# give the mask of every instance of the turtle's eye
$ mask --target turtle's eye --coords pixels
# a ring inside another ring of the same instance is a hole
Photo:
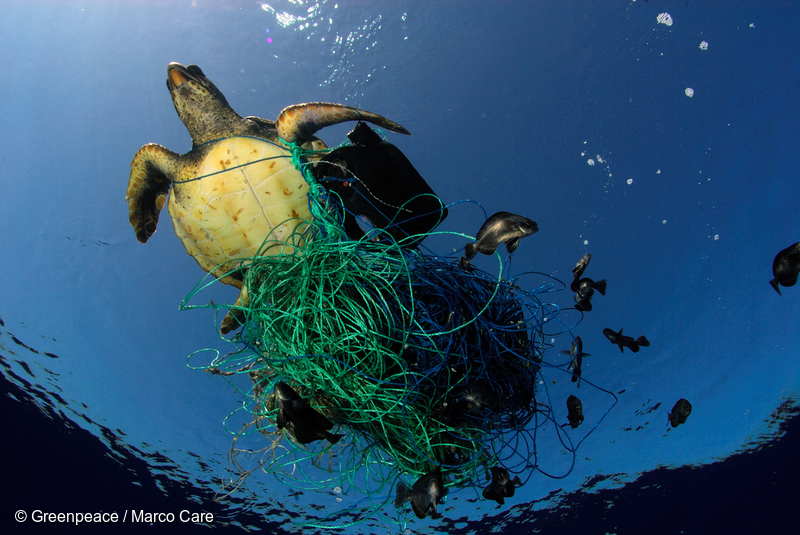
[[[202,71],[198,66],[194,65],[189,65],[187,68],[188,71],[194,75],[199,76],[204,76],[204,74]]]

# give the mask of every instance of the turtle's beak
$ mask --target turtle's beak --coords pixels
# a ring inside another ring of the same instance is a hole
[[[191,79],[187,69],[181,64],[173,62],[168,65],[168,73],[167,86],[171,92],[177,89],[189,80]]]

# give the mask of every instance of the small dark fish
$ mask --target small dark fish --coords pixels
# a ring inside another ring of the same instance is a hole
[[[482,494],[485,500],[495,500],[498,504],[503,505],[505,497],[513,497],[515,493],[515,487],[523,485],[518,476],[511,480],[508,472],[504,467],[496,466],[490,468],[492,476],[490,484],[484,489]]]
[[[800,271],[800,241],[778,253],[773,262],[773,271],[774,279],[769,282],[779,295],[781,294],[779,286],[790,287],[796,285]]]
[[[573,395],[570,395],[567,400],[568,416],[569,425],[573,428],[576,428],[585,420],[582,412],[582,404],[579,398]]]
[[[521,238],[534,234],[539,230],[535,222],[522,216],[507,212],[497,212],[486,220],[479,230],[475,243],[470,243],[465,246],[465,257],[468,262],[479,252],[488,255],[494,253],[499,244],[505,242],[508,253],[513,253],[516,249]]]
[[[592,306],[590,301],[596,289],[601,295],[604,295],[607,287],[607,283],[605,279],[596,282],[588,278],[582,278],[579,282],[576,278],[570,288],[577,292],[574,297],[576,304],[576,309],[584,311],[592,311]]]
[[[572,342],[571,350],[562,350],[561,353],[569,354],[572,360],[569,367],[572,372],[572,382],[576,382],[578,383],[577,387],[580,388],[580,383],[582,360],[583,358],[591,355],[583,352],[583,347],[581,338],[578,335]]]
[[[591,259],[591,254],[585,253],[578,262],[573,270],[574,279],[579,281],[582,277],[583,273],[588,265]],[[573,289],[573,291],[577,291],[577,289]]]
[[[313,408],[294,391],[290,386],[283,382],[277,382],[274,391],[275,402],[278,409],[277,418],[277,428],[281,429],[291,424],[291,430],[299,443],[306,444],[317,440],[326,439],[332,444],[336,443],[345,435],[339,434],[333,434],[329,432],[333,425],[326,417]]]
[[[692,410],[690,402],[683,398],[682,398],[677,401],[672,410],[668,415],[669,424],[674,428],[683,423],[685,423]]]
[[[644,335],[640,336],[635,340],[631,337],[623,335],[623,329],[621,328],[619,332],[615,332],[609,328],[605,328],[602,333],[613,343],[618,345],[621,352],[624,352],[623,348],[626,347],[635,353],[639,351],[640,347],[648,347],[650,344]]]
[[[430,514],[433,519],[436,514],[436,509],[440,499],[448,493],[448,489],[443,486],[441,470],[437,468],[423,476],[413,484],[410,490],[403,481],[398,482],[396,492],[395,507],[398,508],[408,501],[411,501],[413,511],[418,518],[422,519]]]

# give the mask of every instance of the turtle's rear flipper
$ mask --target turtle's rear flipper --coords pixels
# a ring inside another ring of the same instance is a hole
[[[245,322],[245,314],[243,310],[236,307],[247,307],[249,304],[249,299],[245,285],[243,286],[237,300],[223,319],[220,326],[220,332],[223,336],[239,328]]]
[[[279,115],[275,124],[278,134],[284,141],[292,143],[309,139],[316,132],[324,127],[348,121],[366,121],[393,132],[411,135],[409,131],[400,125],[384,117],[368,111],[339,104],[322,102],[314,102],[294,105],[284,108]]]
[[[131,170],[126,197],[129,207],[129,220],[139,242],[146,243],[149,238],[156,230],[160,211],[164,206],[172,183],[168,176],[172,173],[179,156],[175,153],[158,144],[147,144],[138,151],[131,164]]]

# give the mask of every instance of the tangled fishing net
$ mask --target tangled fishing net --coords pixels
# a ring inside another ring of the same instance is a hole
[[[445,474],[448,488],[484,487],[487,468],[499,464],[527,479],[538,461],[534,438],[539,427],[555,421],[548,404],[537,398],[537,384],[548,347],[547,337],[569,331],[557,308],[542,298],[565,287],[559,280],[532,271],[505,279],[502,260],[497,275],[460,265],[457,257],[442,257],[420,248],[409,248],[386,229],[374,228],[360,239],[349,238],[341,223],[344,211],[337,195],[322,187],[312,174],[303,154],[296,148],[295,160],[310,185],[309,201],[314,220],[303,223],[286,242],[306,244],[300,248],[286,247],[283,253],[251,258],[244,282],[250,303],[240,309],[242,329],[233,340],[237,349],[201,367],[222,375],[246,375],[252,383],[243,406],[249,415],[246,428],[231,430],[239,437],[257,430],[269,443],[259,451],[258,468],[299,489],[358,490],[366,497],[368,510],[376,510],[392,500],[392,489],[401,476],[409,482],[439,466]],[[284,381],[336,426],[335,431],[346,436],[335,445],[324,439],[300,445],[289,429],[277,430],[274,385]],[[472,238],[463,234],[430,232],[454,239],[459,247]],[[242,477],[251,471],[234,460]],[[186,302],[207,285],[199,285],[187,298]],[[545,325],[553,325],[556,331],[545,333]],[[268,238],[264,250],[277,244]]]

